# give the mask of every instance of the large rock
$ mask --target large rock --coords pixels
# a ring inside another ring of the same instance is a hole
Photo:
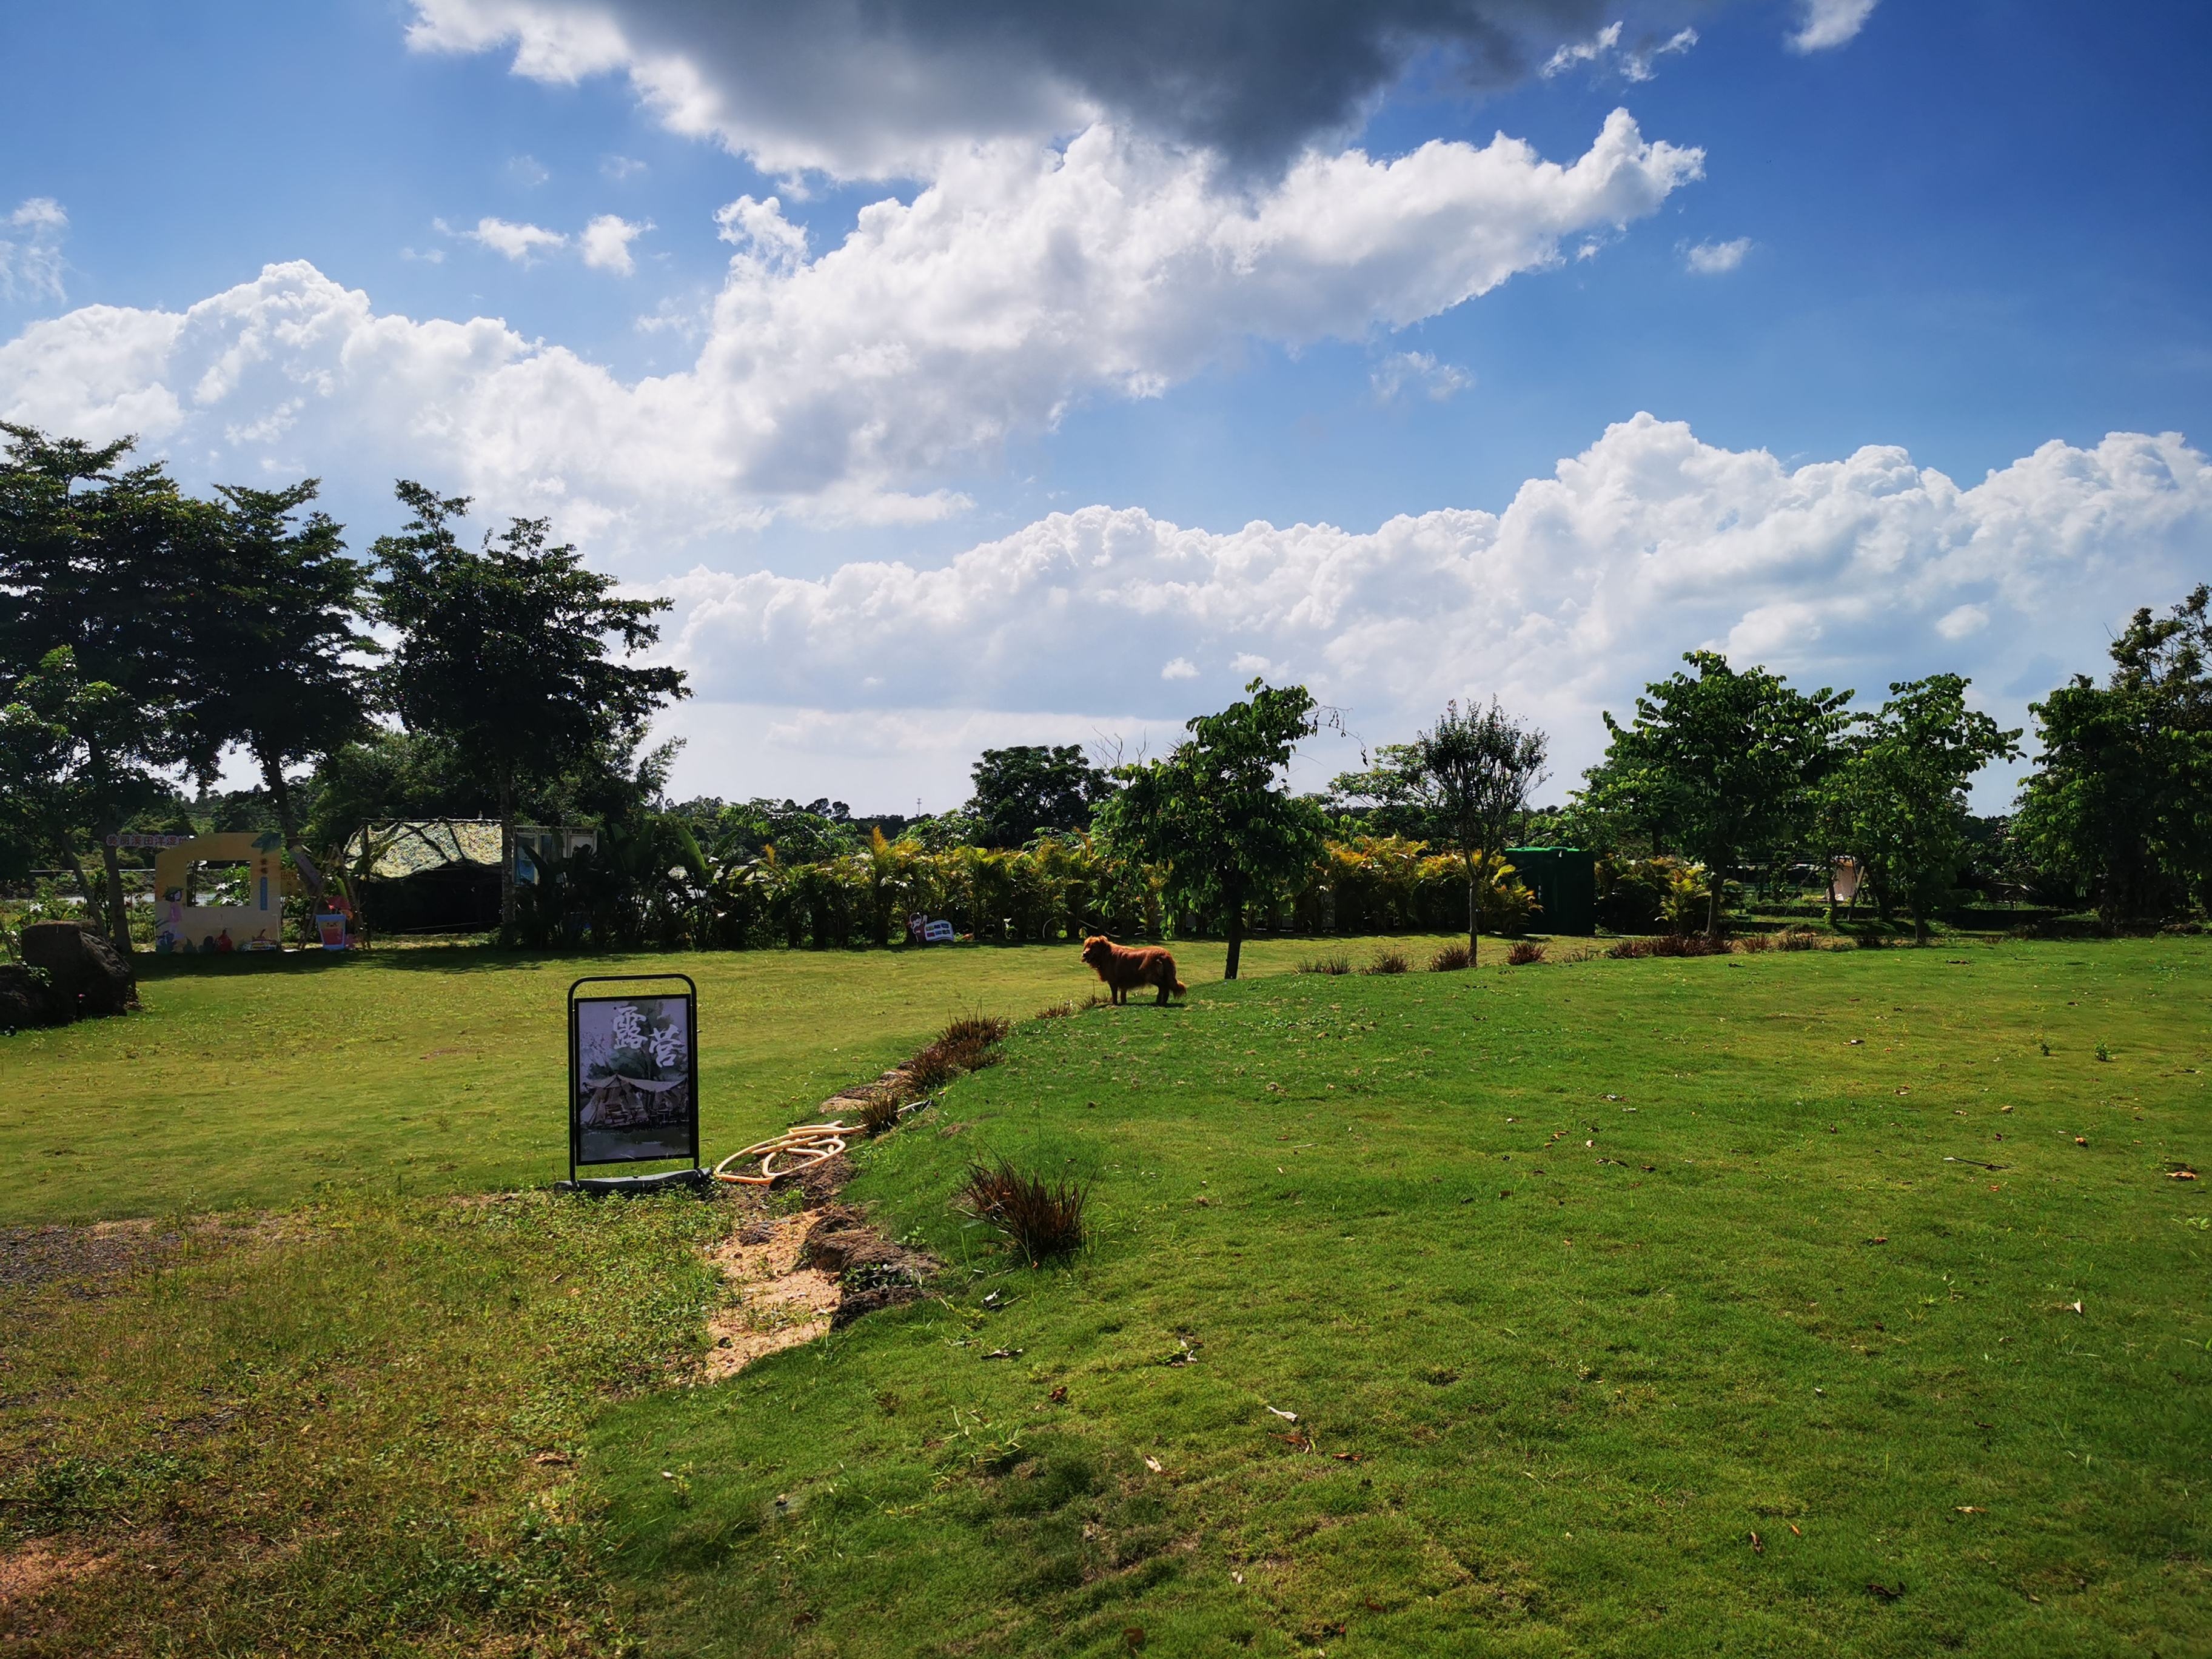
[[[73,1009],[66,1006],[43,974],[15,963],[0,963],[0,1032],[66,1024],[72,1018]]]
[[[135,977],[128,963],[103,935],[78,922],[58,921],[30,924],[21,930],[22,957],[27,965],[45,969],[64,1008],[76,1018],[123,1013],[137,1004]]]

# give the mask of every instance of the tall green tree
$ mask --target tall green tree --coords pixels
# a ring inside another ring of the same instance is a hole
[[[204,586],[179,640],[191,656],[191,682],[185,710],[194,769],[204,782],[214,775],[223,751],[234,744],[252,755],[289,848],[315,896],[324,890],[319,871],[303,845],[301,819],[287,769],[329,757],[368,733],[373,689],[370,663],[377,647],[362,629],[369,567],[346,556],[341,527],[319,509],[301,514],[317,497],[319,481],[310,479],[278,491],[222,486],[220,503],[198,504]]]
[[[1111,854],[1164,866],[1167,895],[1188,907],[1222,913],[1229,933],[1225,978],[1237,978],[1248,905],[1296,878],[1322,854],[1328,819],[1317,803],[1290,796],[1284,779],[1296,746],[1318,729],[1316,702],[1303,685],[1273,689],[1256,678],[1247,688],[1249,700],[1186,723],[1191,735],[1159,760],[1117,769],[1120,792],[1102,805],[1093,819],[1093,833]]]
[[[1096,807],[1110,793],[1111,785],[1104,772],[1089,763],[1079,745],[1021,745],[984,750],[972,769],[973,793],[966,811],[977,823],[981,846],[1000,849],[1023,847],[1041,834],[1088,830]]]
[[[409,729],[436,733],[488,781],[501,823],[501,924],[511,931],[516,920],[514,835],[518,805],[527,786],[588,764],[594,757],[635,743],[653,714],[669,701],[689,695],[680,670],[623,661],[659,639],[652,617],[670,602],[617,598],[614,579],[588,569],[573,545],[548,545],[548,521],[517,518],[472,552],[461,544],[454,526],[470,505],[466,498],[442,498],[417,483],[402,480],[396,493],[414,515],[402,532],[375,543],[377,611],[399,635],[383,675],[392,701]]]
[[[2039,866],[2086,889],[2108,926],[2160,920],[2194,900],[2212,909],[2212,587],[2201,585],[2163,617],[2140,608],[2110,650],[2115,665],[2105,686],[2081,675],[2030,708],[2037,721],[2039,752],[2036,769],[2023,789],[2014,830]]]
[[[192,690],[188,653],[179,648],[179,634],[196,612],[206,585],[197,560],[196,517],[160,464],[124,466],[131,441],[94,446],[18,425],[0,424],[0,684],[13,684],[38,672],[56,648],[65,647],[83,687],[101,686],[98,717],[76,733],[82,748],[76,796],[105,864],[106,927],[118,951],[131,949],[119,860],[108,840],[141,805],[148,772],[183,763],[190,749],[182,710]]]
[[[87,827],[110,815],[120,819],[161,803],[169,793],[160,779],[129,761],[136,711],[118,687],[82,677],[71,647],[51,650],[32,671],[0,689],[0,833],[34,855],[57,857],[72,871],[90,916],[100,910],[100,896],[82,862]]]
[[[1376,766],[1365,772],[1340,777],[1334,787],[1338,793],[1377,802],[1421,839],[1448,848],[1459,856],[1465,873],[1469,953],[1479,952],[1481,886],[1492,860],[1507,844],[1517,821],[1528,811],[1531,792],[1544,777],[1548,739],[1544,732],[1512,720],[1494,698],[1488,706],[1448,704],[1445,714],[1409,744],[1385,745],[1378,751]]]
[[[1862,717],[1820,789],[1820,804],[1841,848],[1856,859],[1885,910],[1901,902],[1912,915],[1917,939],[1927,942],[1929,917],[1945,904],[1967,857],[1970,824],[1966,793],[1973,776],[1992,760],[2017,757],[2020,730],[2001,730],[1991,717],[1966,706],[1966,679],[1945,674],[1890,685],[1891,696],[1879,712]]]
[[[1711,872],[1706,930],[1717,938],[1721,931],[1722,890],[1731,867],[1785,843],[1809,822],[1814,793],[1832,761],[1850,691],[1801,693],[1761,666],[1737,672],[1718,653],[1700,650],[1684,655],[1693,672],[1649,684],[1628,726],[1604,714],[1610,738],[1606,757],[1588,773],[1581,803],[1618,816],[1650,836],[1656,848],[1695,857]]]

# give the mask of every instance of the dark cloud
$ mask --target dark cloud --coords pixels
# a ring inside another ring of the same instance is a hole
[[[1659,27],[1704,9],[1712,0],[1113,0],[1101,4],[1026,0],[416,0],[430,33],[458,44],[520,38],[527,72],[532,37],[584,36],[591,19],[613,19],[628,46],[627,68],[678,124],[712,128],[769,165],[822,165],[853,174],[895,173],[921,148],[949,139],[1062,132],[1094,111],[1170,141],[1208,147],[1247,168],[1279,163],[1309,142],[1356,127],[1371,100],[1418,64],[1424,84],[1476,90],[1509,84],[1540,67],[1555,48],[1626,16],[1631,30]],[[666,72],[671,62],[688,65],[696,82]]]

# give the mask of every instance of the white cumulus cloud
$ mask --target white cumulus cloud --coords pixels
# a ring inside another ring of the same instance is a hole
[[[568,240],[565,234],[526,222],[515,222],[492,216],[482,217],[474,228],[461,234],[514,261],[527,264],[541,252],[567,246]]]
[[[1474,384],[1473,374],[1455,365],[1440,361],[1429,352],[1408,352],[1394,353],[1385,357],[1370,374],[1370,386],[1377,403],[1392,403],[1409,392],[1417,391],[1432,401],[1443,402]]]
[[[1848,42],[1860,32],[1875,8],[1878,0],[1800,0],[1801,25],[1787,38],[1791,50],[1803,54],[1835,47]]]
[[[1622,44],[1624,23],[1615,21],[1586,40],[1565,43],[1557,48],[1538,72],[1546,80],[1581,66],[1597,70],[1611,70],[1629,82],[1641,82],[1653,78],[1655,59],[1663,56],[1683,53],[1697,44],[1698,37],[1694,27],[1684,27],[1666,38],[1646,37],[1625,47]]]
[[[419,321],[387,313],[303,262],[281,265],[180,312],[92,307],[33,325],[0,348],[0,412],[91,437],[137,430],[221,477],[251,476],[266,457],[242,436],[281,403],[307,400],[283,435],[283,455],[410,476],[431,464],[495,510],[559,511],[565,526],[665,540],[726,531],[783,511],[883,521],[941,514],[962,504],[935,487],[948,463],[991,453],[1008,435],[1048,429],[1077,398],[1153,396],[1254,337],[1289,344],[1369,336],[1434,315],[1560,258],[1561,241],[1644,216],[1701,169],[1701,153],[1647,139],[1617,111],[1583,155],[1560,164],[1504,136],[1484,146],[1437,142],[1388,161],[1355,151],[1303,158],[1271,189],[1224,184],[1210,159],[1092,127],[1060,149],[1012,143],[973,149],[913,199],[867,205],[842,243],[815,255],[775,200],[739,199],[717,217],[734,251],[691,366],[629,384],[562,347],[527,340],[494,319]],[[518,259],[564,243],[561,233],[487,218],[471,235]]]
[[[2212,464],[2176,434],[2113,434],[2092,448],[2052,442],[1966,489],[1892,447],[1790,468],[1764,451],[1735,452],[1701,443],[1686,425],[1639,415],[1518,491],[1501,512],[1455,508],[1395,519],[1370,531],[1255,523],[1218,534],[1105,506],[1054,515],[927,570],[896,562],[849,563],[817,580],[699,569],[659,586],[679,605],[671,647],[700,690],[677,729],[724,732],[711,753],[783,764],[732,738],[729,708],[813,710],[820,767],[834,768],[840,720],[899,719],[909,742],[892,794],[945,794],[968,758],[927,736],[968,731],[980,714],[1156,736],[1234,696],[1254,664],[1309,684],[1370,742],[1405,736],[1454,696],[1496,695],[1548,726],[1567,782],[1602,750],[1601,709],[1626,710],[1637,690],[1698,646],[1879,699],[1888,682],[1948,670],[1973,677],[1977,700],[2012,726],[2063,672],[2100,667],[2108,637],[2136,604],[2166,604],[2197,577],[2212,521]]]
[[[55,198],[34,196],[21,202],[0,224],[0,299],[64,301],[63,243],[68,224],[67,214]]]
[[[1702,241],[1684,250],[1686,267],[1692,273],[1703,275],[1725,274],[1739,268],[1753,245],[1749,238],[1738,238],[1721,242]]]
[[[578,241],[585,265],[624,276],[633,275],[636,265],[629,244],[652,228],[649,222],[629,222],[613,213],[597,216],[587,223]]]

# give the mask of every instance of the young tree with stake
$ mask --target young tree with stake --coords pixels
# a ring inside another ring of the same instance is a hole
[[[1158,761],[1116,769],[1122,790],[1097,809],[1093,834],[1115,854],[1167,867],[1166,891],[1193,908],[1218,908],[1227,920],[1226,980],[1238,975],[1247,905],[1305,870],[1324,848],[1327,819],[1317,804],[1290,796],[1282,779],[1297,744],[1318,729],[1315,701],[1303,685],[1275,689],[1255,678],[1247,688],[1249,700],[1186,723],[1191,736]]]
[[[1546,775],[1547,735],[1510,719],[1494,698],[1486,708],[1472,705],[1463,714],[1455,702],[1448,704],[1445,714],[1410,744],[1386,745],[1379,750],[1380,764],[1367,773],[1346,775],[1335,782],[1338,792],[1378,801],[1410,825],[1420,837],[1450,848],[1460,857],[1465,875],[1470,956],[1479,952],[1481,888],[1491,860],[1503,852],[1516,821],[1528,810],[1530,793]]]

